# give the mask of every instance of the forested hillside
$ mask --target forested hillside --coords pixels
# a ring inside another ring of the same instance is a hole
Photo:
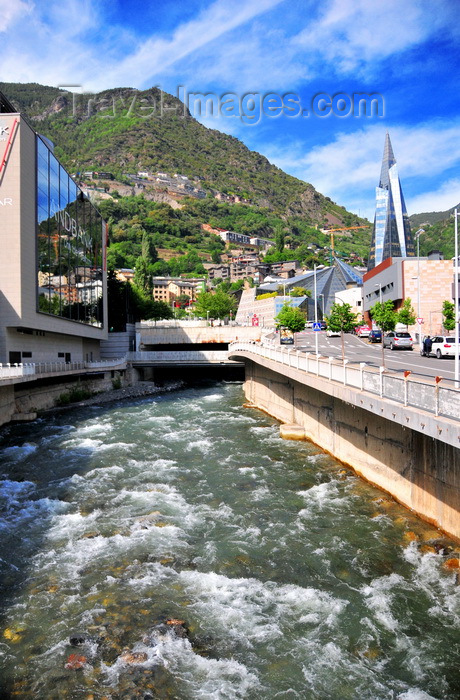
[[[76,95],[54,88],[31,84],[0,83],[0,89],[17,108],[26,113],[37,130],[54,142],[56,154],[71,174],[102,169],[114,174],[115,180],[111,187],[125,188],[123,197],[114,191],[115,200],[102,201],[97,204],[110,224],[110,247],[109,260],[113,265],[131,267],[142,253],[142,242],[152,250],[163,248],[175,251],[178,257],[193,254],[191,260],[168,264],[156,261],[156,273],[178,272],[181,265],[190,273],[200,271],[199,256],[217,261],[223,248],[219,238],[202,230],[201,223],[268,238],[281,235],[285,241],[284,257],[295,257],[305,263],[328,262],[330,238],[316,229],[325,226],[352,226],[364,222],[315,190],[313,186],[287,174],[272,164],[261,154],[251,151],[238,139],[205,127],[189,115],[180,101],[153,88],[144,92],[123,88],[105,91],[95,95]],[[139,171],[179,173],[195,181],[208,195],[205,200],[182,199],[179,210],[150,200],[148,194],[133,196],[128,175]],[[345,256],[352,252],[358,255],[357,263],[368,255],[370,233],[368,229],[339,233],[336,237],[336,251]],[[250,201],[250,205],[220,204],[214,198],[216,192],[240,196]]]
[[[123,173],[149,170],[173,173],[179,172],[192,178],[198,177],[205,189],[232,192],[248,198],[256,204],[277,211],[282,214],[296,212],[303,214],[311,223],[322,223],[329,214],[341,222],[354,217],[316,191],[313,186],[289,175],[270,163],[263,155],[249,150],[240,140],[215,130],[206,128],[189,115],[180,101],[154,88],[144,91],[122,88],[105,91],[94,95],[73,95],[54,88],[31,84],[0,83],[0,90],[16,105],[28,114],[37,129],[55,143],[56,153],[66,167],[72,172],[105,168],[121,178]]]

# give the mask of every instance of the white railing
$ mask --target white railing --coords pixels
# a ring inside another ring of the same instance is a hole
[[[131,362],[162,363],[180,364],[195,363],[234,363],[228,359],[228,350],[222,350],[220,351],[216,350],[207,351],[153,351],[127,352],[127,360]]]
[[[126,368],[126,357],[87,362],[82,361],[76,362],[67,362],[57,361],[41,363],[12,363],[0,364],[0,380],[5,379],[27,377],[47,374],[66,373],[78,371],[100,371]]]
[[[125,369],[126,367],[127,360],[126,355],[120,358],[109,358],[101,360],[95,361],[85,362],[84,364],[86,369],[102,371],[102,370]]]
[[[460,421],[460,389],[444,386],[433,378],[432,382],[413,377],[396,375],[386,371],[382,367],[377,369],[369,367],[364,362],[356,363],[302,352],[286,346],[264,346],[256,344],[235,342],[229,346],[229,355],[235,355],[240,351],[249,352],[315,376],[366,392],[409,406]]]

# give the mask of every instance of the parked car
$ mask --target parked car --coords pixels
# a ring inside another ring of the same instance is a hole
[[[326,336],[329,337],[340,337],[341,335],[340,331],[335,331],[331,329],[327,329],[326,332]]]
[[[308,329],[312,329],[314,321],[312,320],[307,320],[306,323],[305,328]]]
[[[449,356],[453,357],[455,354],[455,336],[434,336],[432,339],[432,346],[431,350],[430,355],[435,355],[439,359],[445,356]]]
[[[390,331],[383,338],[383,346],[388,347],[392,350],[403,349],[413,350],[413,343],[411,335],[407,332]]]
[[[382,342],[382,334],[381,330],[377,329],[374,329],[370,331],[369,336],[369,342],[374,343],[378,343]]]
[[[321,329],[322,330],[326,330],[327,328],[327,323],[324,321],[320,321]]]
[[[366,325],[362,325],[364,326],[359,326],[355,329],[357,337],[368,337],[372,329],[368,326]]]

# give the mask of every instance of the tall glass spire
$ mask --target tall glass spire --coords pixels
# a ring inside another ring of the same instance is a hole
[[[368,270],[372,269],[386,259],[392,257],[410,257],[415,255],[413,240],[398,173],[396,161],[388,132],[385,138],[385,143],[379,185],[376,189],[376,208],[370,254],[368,264]]]

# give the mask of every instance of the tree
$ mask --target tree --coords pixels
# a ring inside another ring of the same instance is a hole
[[[158,254],[152,239],[145,231],[142,237],[141,250],[141,254],[148,266],[158,261]]]
[[[179,304],[179,308],[183,309],[187,306],[189,305],[190,300],[190,296],[186,294],[180,294],[177,298],[175,302]]]
[[[357,322],[357,318],[356,314],[352,312],[350,304],[337,302],[332,305],[330,314],[326,317],[327,323],[327,327],[332,330],[341,333],[342,357],[343,361],[345,356],[344,347],[344,333],[349,332],[353,329]]]
[[[283,306],[275,319],[277,326],[282,326],[286,327],[294,333],[304,330],[306,322],[305,313],[301,311],[298,307],[291,307],[288,303],[283,305]]]
[[[111,331],[121,332],[126,330],[126,323],[131,323],[143,320],[153,319],[170,318],[173,316],[172,310],[169,305],[163,302],[157,302],[150,298],[140,289],[136,285],[118,280],[114,271],[110,270],[108,274],[107,285],[108,309],[108,326]]]
[[[447,300],[446,299],[443,303],[442,311],[443,315],[443,325],[447,332],[453,331],[455,328],[455,307],[454,303]]]
[[[396,315],[398,322],[406,326],[409,326],[414,324],[416,320],[415,312],[412,306],[411,298],[406,298],[403,303]]]
[[[134,278],[134,284],[146,294],[151,294],[152,290],[152,275],[149,269],[148,263],[142,255],[136,261],[135,271]]]
[[[221,262],[220,253],[219,249],[214,248],[212,251],[211,255],[212,257],[212,262],[215,264],[220,264]]]
[[[382,333],[393,331],[397,322],[397,315],[394,309],[393,301],[389,300],[382,303],[378,302],[370,308],[369,313],[372,319],[379,327],[382,331]]]
[[[305,288],[301,287],[294,287],[289,291],[289,295],[293,297],[297,297],[306,296],[310,297],[313,295],[312,294],[311,290],[306,290]]]
[[[275,244],[276,250],[277,252],[282,254],[284,252],[285,240],[285,234],[281,227],[277,227],[275,233]]]
[[[152,271],[153,276],[170,276],[170,267],[167,261],[159,260],[153,264],[151,268],[151,273]]]
[[[222,319],[229,315],[236,310],[236,298],[219,289],[215,293],[207,292],[201,292],[198,296],[194,306],[195,312],[199,316]]]
[[[394,330],[397,322],[397,315],[394,309],[393,301],[389,300],[383,303],[378,302],[371,307],[369,313],[372,318],[382,331],[382,366],[385,367],[383,334]]]
[[[146,311],[145,320],[153,320],[168,319],[173,318],[174,314],[170,306],[166,302],[160,301],[155,301],[148,298],[146,306]]]

